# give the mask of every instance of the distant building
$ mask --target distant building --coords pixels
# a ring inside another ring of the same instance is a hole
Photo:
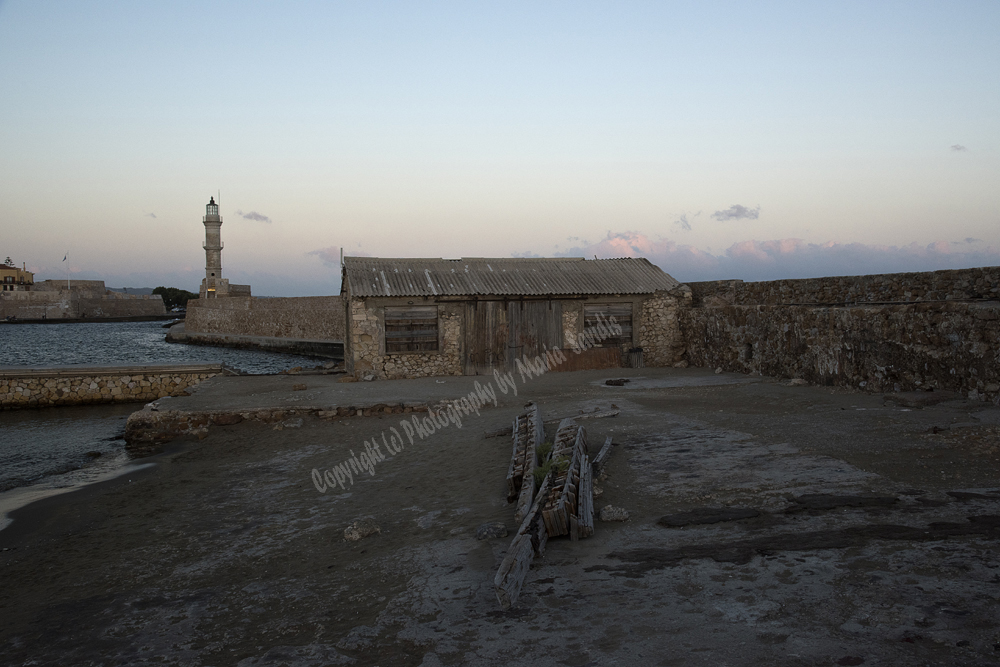
[[[6,264],[0,265],[0,285],[2,285],[2,291],[29,291],[34,283],[34,273],[26,271],[26,268],[18,268],[14,266]]]
[[[221,240],[221,228],[223,221],[219,213],[219,207],[212,196],[206,207],[206,214],[202,220],[205,227],[206,239],[203,247],[206,253],[206,273],[200,288],[199,298],[208,299],[233,296],[251,296],[251,289],[249,285],[230,285],[228,279],[222,278],[222,271],[221,254],[224,244]]]
[[[360,377],[370,373],[385,379],[443,375],[478,375],[512,371],[540,359],[563,370],[616,367],[638,362],[641,347],[645,365],[668,366],[680,360],[684,347],[676,313],[690,303],[690,290],[647,260],[639,258],[588,260],[581,258],[523,258],[403,259],[344,257],[342,291],[346,311],[345,359],[347,371]]]

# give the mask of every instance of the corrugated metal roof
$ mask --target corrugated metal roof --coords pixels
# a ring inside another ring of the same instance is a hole
[[[457,296],[488,295],[513,296],[646,294],[679,286],[677,281],[644,258],[589,260],[581,258],[489,258],[431,259],[344,257],[344,270],[351,296],[425,296],[442,295]]]

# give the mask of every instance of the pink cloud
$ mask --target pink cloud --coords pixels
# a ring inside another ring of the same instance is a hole
[[[694,281],[737,278],[749,281],[758,280],[921,271],[1000,265],[1000,248],[972,239],[953,243],[938,241],[925,245],[914,243],[902,246],[855,243],[842,244],[831,241],[823,243],[809,243],[801,239],[749,240],[734,243],[721,255],[714,255],[689,245],[679,245],[670,240],[662,239],[655,240],[636,232],[609,233],[605,239],[557,254],[565,256],[603,257],[645,257],[679,280]]]

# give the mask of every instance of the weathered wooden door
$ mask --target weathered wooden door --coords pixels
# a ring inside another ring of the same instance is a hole
[[[508,325],[506,304],[502,301],[478,301],[465,304],[463,359],[464,371],[465,375],[491,375],[494,369],[503,370],[506,365],[508,338]]]
[[[549,300],[510,301],[507,309],[508,329],[508,351],[506,367],[511,371],[514,367],[514,360],[526,356],[530,359],[544,354],[545,349],[554,349],[562,347],[562,302]]]

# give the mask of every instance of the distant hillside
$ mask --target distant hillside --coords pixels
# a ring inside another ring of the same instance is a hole
[[[125,293],[133,295],[151,295],[154,288],[145,287],[143,288],[135,288],[131,287],[119,288],[107,287],[106,289],[110,291]]]

